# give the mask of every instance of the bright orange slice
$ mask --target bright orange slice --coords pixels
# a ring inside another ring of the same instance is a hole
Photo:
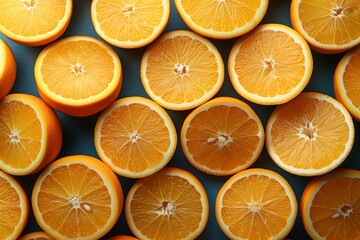
[[[203,186],[195,176],[188,172],[179,168],[167,167],[152,175],[138,180],[131,188],[127,196],[125,206],[125,213],[127,222],[134,235],[143,240],[150,239],[195,239],[204,229],[207,222],[209,211],[209,207],[207,195]]]
[[[42,169],[56,158],[60,151],[62,144],[62,133],[61,124],[55,112],[45,103],[40,98],[26,94],[9,94],[0,101],[0,169],[13,175],[24,175],[34,173]]]
[[[289,172],[297,175],[310,176],[323,174],[330,171],[335,168],[343,162],[352,148],[354,140],[354,125],[351,116],[343,105],[332,97],[321,93],[311,92],[302,93],[296,98],[289,102],[276,108],[271,115],[266,126],[266,146],[270,156],[280,167]]]
[[[213,97],[219,90],[224,80],[224,65],[220,53],[210,41],[192,32],[184,30],[176,30],[165,34],[149,46],[142,57],[141,66],[141,77],[142,83],[148,95],[156,102],[163,107],[174,110],[183,110],[195,108]]]
[[[32,206],[36,220],[40,227],[52,237],[56,239],[99,239],[111,230],[117,221],[121,213],[123,201],[123,195],[120,183],[114,172],[105,164],[99,160],[89,156],[83,155],[66,156],[55,161],[44,170],[37,179],[33,188],[32,197]]]
[[[336,68],[334,76],[334,90],[337,101],[338,100],[345,106],[354,118],[358,121],[360,121],[360,94],[359,96],[360,88],[360,46],[355,48],[342,57]]]
[[[218,223],[223,232],[231,239],[256,239],[260,240],[271,239],[283,239],[291,230],[295,222],[297,211],[297,204],[296,197],[290,185],[284,178],[274,171],[254,168],[242,171],[236,174],[226,181],[219,191],[216,199],[215,212]]]
[[[144,177],[150,175],[164,167],[169,161],[173,155],[177,144],[177,136],[175,127],[170,117],[165,110],[154,102],[148,99],[140,97],[126,97],[118,100],[108,107],[100,116],[96,124],[94,138],[96,150],[102,160],[106,162],[118,175],[134,178]]]
[[[156,39],[163,31],[167,25],[170,14],[170,0],[136,0],[138,1],[126,0],[121,1],[115,0],[93,0],[91,7],[91,18],[96,31],[105,41],[115,46],[123,48],[137,48],[145,46]]]
[[[1,32],[10,39],[21,44],[32,46],[44,45],[57,39],[64,33],[68,26],[71,18],[73,7],[73,0],[1,0],[0,17],[0,32]]]
[[[1,39],[0,40],[0,63],[1,61],[0,68],[0,99],[1,99],[10,92],[14,84],[16,76],[16,61],[13,53],[11,49],[7,44],[6,42]]]
[[[360,203],[359,199],[360,195],[360,171],[349,169],[338,169],[325,175],[314,178],[305,188],[301,200],[300,209],[302,221],[306,231],[312,239],[326,239],[330,240],[347,239],[358,239],[360,235]]]
[[[204,172],[215,175],[231,175],[250,166],[259,156],[263,148],[264,142],[264,131],[262,123],[255,112],[246,103],[234,98],[228,97],[217,97],[200,106],[188,115],[183,124],[181,131],[181,143],[183,151],[186,157],[194,167]]]
[[[267,9],[269,0],[203,0],[199,1],[187,0],[175,0],[175,6],[181,17],[189,28],[201,35],[212,38],[219,39],[227,39],[237,37],[248,32],[257,26],[263,18]]]
[[[292,0],[290,11],[291,22],[295,30],[299,32],[308,42],[313,49],[318,52],[331,54],[346,51],[360,43],[360,2],[356,0],[339,1],[335,0],[319,1],[307,0]]]
[[[38,232],[32,232],[22,236],[22,237],[17,240],[53,240],[53,238],[49,236],[46,232],[40,231],[36,231]]]
[[[92,115],[102,110],[110,104],[117,98],[121,88],[122,82],[122,71],[120,59],[114,50],[107,44],[97,39],[86,36],[74,36],[61,39],[46,47],[40,53],[35,64],[35,79],[40,96],[53,108],[70,115],[77,116],[87,116]]]
[[[231,50],[228,62],[228,69],[231,82],[236,91],[243,97],[255,103],[265,105],[273,105],[285,103],[299,94],[305,87],[309,81],[313,70],[313,61],[310,49],[303,37],[291,28],[281,24],[262,24],[248,34],[239,38]]]
[[[13,239],[17,239],[21,234],[26,224],[28,219],[29,209],[28,200],[25,192],[22,187],[15,178],[8,174],[0,170],[0,239],[9,240]]]

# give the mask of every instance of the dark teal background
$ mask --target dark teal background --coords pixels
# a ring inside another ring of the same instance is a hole
[[[63,146],[59,157],[77,154],[84,154],[93,156],[98,158],[93,141],[94,127],[99,114],[93,116],[82,118],[73,117],[57,112],[63,126]],[[198,239],[227,239],[218,226],[214,215],[215,199],[219,189],[229,177],[217,177],[205,174],[192,167],[183,154],[179,143],[173,158],[168,165],[182,168],[188,170],[198,177],[207,190],[210,206],[210,214],[207,226],[205,230]],[[1,38],[9,44],[15,55],[18,69],[16,81],[11,92],[16,93],[26,93],[39,96],[35,85],[33,69],[36,58],[43,47],[29,47],[17,44],[8,39],[0,33]],[[122,62],[123,72],[123,86],[119,98],[136,95],[148,97],[143,88],[140,79],[140,60],[146,47],[133,50],[128,50],[112,47],[118,54]],[[319,92],[334,96],[333,87],[333,76],[336,65],[343,54],[331,55],[326,55],[313,52],[314,64],[313,76],[305,90]],[[269,116],[273,110],[274,106],[262,106],[251,103],[245,100],[236,93],[231,84],[227,72],[227,61],[230,50],[236,39],[212,41],[221,52],[225,65],[225,81],[217,96],[232,96],[244,100],[256,111],[265,127]],[[100,38],[95,31],[90,18],[90,0],[74,0],[74,6],[72,20],[66,32],[62,37],[77,35],[86,35]],[[250,167],[258,167],[271,169],[279,173],[287,179],[293,188],[299,202],[304,188],[311,178],[292,175],[279,168],[270,158],[264,148],[260,158]],[[262,23],[281,23],[291,26],[289,13],[290,0],[270,0],[269,7]],[[358,161],[360,147],[358,142],[359,124],[355,121],[356,135],[354,146],[350,154],[341,167],[360,169]],[[178,29],[188,29],[177,13],[173,2],[171,2],[171,16],[165,32]],[[309,239],[302,226],[299,212],[296,222],[288,237],[292,239]],[[105,237],[121,234],[131,234],[123,213],[117,224]],[[190,111],[177,112],[168,111],[174,122],[179,135],[183,121]],[[25,188],[30,199],[32,187],[38,174],[28,176],[16,177]],[[23,233],[40,230],[31,211],[28,223]],[[119,177],[125,196],[135,180]]]

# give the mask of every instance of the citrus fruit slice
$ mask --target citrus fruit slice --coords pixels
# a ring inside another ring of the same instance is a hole
[[[16,61],[13,53],[11,49],[7,44],[6,42],[1,39],[0,40],[0,63],[1,61],[0,70],[0,99],[1,99],[10,92],[14,84],[16,76]]]
[[[273,105],[285,103],[299,94],[305,87],[309,81],[313,70],[313,61],[310,49],[303,37],[291,28],[281,24],[264,24],[260,25],[248,34],[240,37],[233,46],[230,53],[228,61],[228,69],[231,82],[236,91],[244,98],[255,103],[265,105]]]
[[[295,195],[292,188],[286,180],[276,172],[270,170],[253,168],[242,171],[236,174],[226,181],[219,191],[216,199],[215,210],[216,218],[219,225],[223,232],[231,239],[283,239],[291,230],[295,222],[297,211],[297,203]]]
[[[337,101],[338,100],[345,106],[353,117],[358,121],[360,121],[360,97],[358,93],[360,92],[360,46],[350,51],[345,55],[342,58],[339,62],[336,68],[334,76],[334,90]]]
[[[28,201],[25,191],[15,178],[8,174],[0,170],[0,239],[10,240],[18,238],[24,229],[28,219],[29,210]]]
[[[91,18],[96,31],[105,41],[115,46],[123,48],[137,48],[145,46],[155,40],[163,31],[167,25],[170,14],[170,0],[139,0],[135,1],[127,0],[122,1],[114,0],[93,0],[91,6]]]
[[[32,206],[36,220],[40,227],[52,237],[56,239],[99,239],[107,233],[114,226],[118,219],[122,210],[123,198],[122,188],[118,179],[114,172],[104,163],[97,159],[86,155],[75,155],[64,157],[55,161],[42,171],[35,183],[32,194]]]
[[[17,240],[53,240],[53,238],[49,236],[46,232],[40,231],[36,231],[38,232],[32,232],[24,235],[20,238]]]
[[[42,50],[37,58],[35,65],[35,77],[37,88],[41,97],[51,106],[55,109],[67,114],[74,116],[87,116],[92,115],[104,109],[117,98],[121,88],[122,82],[122,71],[120,59],[114,50],[107,44],[95,38],[86,36],[74,36],[61,39],[49,45]]]
[[[314,178],[305,188],[301,199],[300,208],[301,218],[306,231],[312,239],[326,239],[330,240],[345,239],[357,239],[360,235],[360,203],[359,199],[360,195],[360,171],[349,169],[337,169],[327,174]]]
[[[170,117],[164,109],[154,102],[148,99],[141,97],[126,97],[118,100],[108,107],[99,117],[95,127],[94,139],[96,150],[101,159],[105,162],[118,174],[122,176],[134,178],[144,177],[150,175],[164,167],[169,161],[173,155],[177,144],[177,136],[175,127]]]
[[[276,164],[285,170],[296,175],[311,176],[323,174],[330,171],[335,168],[343,162],[351,150],[354,142],[354,125],[351,116],[343,105],[332,97],[321,93],[311,92],[304,92],[291,101],[283,105],[276,107],[269,119],[266,128],[266,146],[269,154]]]
[[[156,102],[160,105],[168,109],[175,110],[185,110],[197,107],[211,98],[218,92],[224,80],[224,65],[220,53],[212,43],[207,39],[187,30],[176,30],[163,35],[150,45],[146,50],[142,58],[141,65],[141,80],[147,94]]]
[[[18,94],[10,94],[4,97],[0,102],[0,169],[13,175],[25,175],[34,173],[42,169],[56,158],[60,151],[62,144],[62,133],[61,124],[54,111],[45,103],[40,98],[27,94],[20,93]]]
[[[109,240],[138,240],[137,238],[130,236],[124,235],[120,235],[118,236],[114,236],[108,239]]]
[[[249,0],[204,0],[200,1],[184,0],[175,0],[175,6],[181,17],[189,28],[195,32],[206,37],[218,39],[228,39],[237,37],[248,32],[257,26],[263,18],[266,12],[269,0],[255,0],[257,1]]]
[[[209,211],[209,205],[206,192],[200,181],[193,175],[185,170],[171,167],[167,167],[154,174],[145,178],[139,179],[131,188],[127,196],[125,206],[125,214],[127,222],[132,232],[140,239],[195,239],[204,229],[207,222]]]
[[[73,7],[73,0],[14,0],[2,0],[0,11],[0,32],[10,39],[18,43],[31,46],[35,46],[44,45],[53,41],[58,38],[64,33],[68,26],[71,18]]]
[[[181,146],[186,157],[192,165],[203,172],[215,175],[231,175],[250,166],[259,156],[263,148],[264,142],[264,131],[262,123],[255,112],[246,103],[234,98],[228,97],[219,97],[211,100],[197,108],[188,115],[183,124],[181,131]]]
[[[341,1],[335,0],[320,1],[306,0],[292,0],[290,10],[290,15],[292,26],[306,39],[313,50],[323,53],[333,54],[345,51],[360,43],[360,16],[359,12],[360,6],[360,2],[356,0]]]

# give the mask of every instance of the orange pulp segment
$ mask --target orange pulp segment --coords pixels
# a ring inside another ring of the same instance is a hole
[[[131,188],[126,199],[125,208],[126,220],[132,232],[140,239],[195,239],[204,229],[207,222],[209,211],[209,207],[207,195],[203,186],[199,180],[193,175],[185,170],[171,167],[167,167],[148,177],[139,179]]]
[[[51,106],[55,109],[73,116],[87,116],[92,115],[104,109],[117,98],[121,88],[122,82],[122,71],[120,59],[115,51],[107,44],[95,38],[86,36],[72,36],[57,41],[43,49],[40,53],[35,64],[35,77],[37,88],[41,97]]]
[[[256,113],[246,103],[234,98],[228,97],[219,97],[211,100],[197,108],[186,117],[181,130],[181,143],[184,154],[193,166],[200,170],[213,175],[231,175],[250,166],[259,156],[263,148],[264,142],[264,130],[261,122]]]
[[[175,127],[170,117],[164,109],[154,102],[148,99],[141,97],[126,97],[118,100],[108,107],[100,116],[96,124],[94,138],[96,150],[102,160],[106,162],[118,175],[134,178],[144,177],[150,175],[164,167],[169,161],[173,155],[177,144],[177,136]]]
[[[35,217],[39,226],[51,236],[56,239],[99,239],[110,231],[117,221],[121,213],[123,200],[122,189],[119,180],[113,171],[105,164],[99,160],[89,156],[83,155],[73,155],[64,157],[55,161],[46,168],[40,175],[35,183],[32,194],[32,205]]]
[[[265,105],[275,105],[285,103],[298,95],[305,87],[309,81],[313,70],[313,61],[311,52],[308,45],[301,35],[291,28],[281,24],[265,24],[260,25],[248,34],[240,37],[234,45],[230,53],[228,63],[228,69],[231,82],[236,91],[244,98],[255,103]]]
[[[312,239],[326,239],[330,240],[347,239],[357,239],[360,235],[360,200],[360,171],[349,169],[337,169],[327,174],[315,178],[304,188],[300,206],[301,218],[306,231]]]
[[[20,94],[9,94],[0,101],[0,169],[13,175],[25,175],[34,173],[42,169],[57,157],[60,151],[62,144],[62,133],[61,124],[55,112],[39,98],[28,94],[18,93]]]
[[[123,48],[137,48],[142,47],[150,43],[158,37],[163,31],[167,25],[170,14],[170,0],[139,0],[135,1],[127,0],[123,1],[113,0],[93,0],[91,7],[91,15],[93,24],[97,33],[107,42],[115,46]]]
[[[28,201],[26,194],[24,190],[14,177],[0,170],[0,239],[10,240],[18,238],[24,229],[28,219],[29,210]]]
[[[279,106],[274,110],[269,119],[266,128],[266,146],[270,156],[280,167],[289,172],[298,175],[311,176],[323,174],[330,171],[335,168],[344,161],[352,148],[354,140],[354,125],[351,116],[343,105],[332,97],[321,93],[311,92],[304,92],[290,102]]]
[[[258,25],[265,15],[268,5],[268,0],[220,0],[215,1],[211,0],[200,0],[196,1],[190,0],[175,0],[175,6],[181,17],[190,29],[203,36],[218,39],[227,39],[237,37],[248,32]]]
[[[358,93],[360,92],[360,46],[350,51],[342,57],[336,68],[334,76],[334,90],[337,101],[338,100],[345,106],[353,117],[355,119],[360,122],[360,97]]]
[[[231,239],[252,239],[256,240],[273,239],[283,239],[291,230],[295,222],[297,211],[297,203],[295,195],[289,183],[279,174],[271,170],[254,168],[242,171],[236,174],[226,181],[219,191],[216,199],[215,212],[218,223],[223,232]]]
[[[1,32],[10,39],[21,44],[32,46],[44,45],[53,41],[61,36],[65,31],[70,23],[73,7],[73,0],[14,0],[2,0],[0,11],[0,32]]]
[[[142,57],[141,66],[141,80],[146,92],[155,102],[164,107],[173,110],[183,110],[195,108],[213,97],[219,90],[224,80],[224,65],[220,53],[212,43],[207,39],[187,30],[177,30],[164,34],[149,46]]]

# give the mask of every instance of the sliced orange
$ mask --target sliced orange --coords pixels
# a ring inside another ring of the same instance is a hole
[[[109,240],[139,240],[136,238],[131,236],[125,235],[121,235],[117,236],[114,236],[108,239]]]
[[[248,32],[257,26],[263,18],[267,9],[269,0],[209,0],[194,1],[192,0],[175,0],[175,6],[181,17],[190,29],[199,34],[210,38],[221,39],[227,39],[237,37]]]
[[[72,36],[57,41],[43,49],[37,58],[34,71],[37,88],[41,97],[51,106],[55,109],[70,115],[77,116],[87,116],[92,115],[104,109],[117,98],[121,88],[122,82],[122,71],[120,59],[114,50],[107,44],[95,38],[86,36]]]
[[[244,98],[255,103],[265,105],[273,105],[285,103],[299,94],[305,87],[309,81],[313,70],[313,61],[310,49],[303,37],[291,28],[281,24],[264,24],[260,25],[248,34],[243,36],[238,39],[231,50],[228,61],[228,69],[231,82],[236,91]]]
[[[101,159],[105,162],[118,174],[125,177],[138,178],[150,175],[164,167],[169,162],[175,151],[177,143],[177,135],[175,127],[170,117],[164,109],[154,102],[148,99],[141,97],[126,97],[118,100],[108,107],[99,117],[95,128],[94,139],[96,150]]]
[[[297,30],[308,42],[313,49],[318,52],[331,54],[346,51],[360,43],[360,13],[360,2],[357,0],[340,1],[336,0],[323,0],[319,1],[307,0],[292,0],[290,10],[291,23],[296,31]]]
[[[211,98],[218,92],[224,80],[224,65],[220,53],[212,43],[207,39],[187,30],[176,30],[165,34],[149,46],[142,57],[140,73],[142,83],[147,93],[155,102],[164,107],[173,110],[184,110],[197,107]]]
[[[224,233],[231,239],[251,239],[255,240],[276,239],[284,239],[291,230],[295,222],[297,214],[297,202],[296,197],[290,185],[282,176],[275,172],[270,170],[253,168],[242,171],[236,174],[226,181],[219,191],[216,200],[215,211],[217,222]]]
[[[250,166],[259,156],[263,148],[264,142],[264,131],[262,123],[256,113],[246,103],[234,98],[228,97],[217,97],[200,106],[188,115],[183,124],[181,131],[181,143],[183,151],[186,157],[192,165],[203,172],[215,175],[231,175]]]
[[[105,41],[115,46],[123,48],[137,48],[145,46],[155,40],[163,31],[167,25],[170,15],[170,0],[136,0],[138,1],[126,0],[121,1],[115,0],[93,0],[91,6],[91,18],[96,31]]]
[[[10,92],[14,84],[16,76],[16,61],[13,53],[11,49],[7,44],[6,42],[1,39],[0,40],[0,63],[1,61],[0,68],[0,99],[1,99]]]
[[[9,94],[0,101],[0,169],[13,175],[25,175],[34,173],[42,169],[56,158],[60,151],[62,144],[62,133],[61,124],[55,112],[39,98],[32,95],[25,94]]]
[[[8,240],[17,239],[21,234],[28,220],[29,208],[27,196],[24,190],[14,177],[0,170],[0,239]]]
[[[315,178],[305,187],[301,200],[300,209],[302,221],[306,231],[312,239],[326,239],[330,240],[349,239],[359,239],[360,233],[360,175],[360,171],[349,169],[338,169],[324,175]]]
[[[40,231],[36,231],[38,232],[32,232],[24,235],[20,238],[17,240],[53,240],[53,238],[49,236],[46,232]]]
[[[10,39],[21,44],[32,46],[44,45],[57,39],[64,33],[68,26],[71,18],[73,7],[73,0],[1,0],[0,17],[0,32],[2,33]]]
[[[337,66],[335,71],[334,78],[334,90],[337,101],[338,100],[345,106],[353,117],[355,119],[360,122],[360,98],[359,94],[360,90],[360,46],[350,51],[342,57]]]
[[[167,167],[152,175],[138,180],[131,188],[127,196],[125,206],[125,214],[127,222],[134,235],[143,240],[150,239],[195,239],[204,229],[206,225],[209,213],[209,205],[206,192],[200,181],[193,175],[185,170],[172,167]]]
[[[73,155],[64,157],[55,161],[42,171],[35,183],[32,194],[32,206],[36,220],[40,227],[52,237],[56,239],[75,239],[80,240],[95,239],[99,239],[111,230],[119,218],[122,209],[123,199],[122,189],[119,181],[116,175],[106,164],[95,158],[84,155]]]
[[[354,124],[350,114],[342,104],[330,96],[321,93],[311,92],[304,92],[290,102],[279,106],[274,110],[269,119],[266,128],[266,146],[269,154],[276,164],[285,170],[296,175],[311,176],[327,173],[342,163],[351,151],[354,141]]]

